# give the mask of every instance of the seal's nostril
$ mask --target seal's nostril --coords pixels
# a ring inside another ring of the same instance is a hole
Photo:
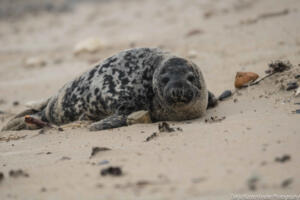
[[[187,79],[188,81],[193,82],[194,82],[195,78],[193,75],[189,75]]]

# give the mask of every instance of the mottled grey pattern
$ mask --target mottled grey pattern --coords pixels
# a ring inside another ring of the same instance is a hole
[[[152,86],[152,76],[155,69],[163,54],[156,49],[134,49],[122,52],[105,60],[100,64],[64,86],[55,96],[51,98],[45,111],[45,116],[48,121],[57,124],[61,124],[77,120],[83,113],[87,117],[94,120],[100,120],[118,111],[124,110],[125,113],[127,108],[130,112],[139,109],[143,109],[147,110],[149,105],[149,99],[153,97]]]
[[[126,118],[130,113],[140,110],[149,110],[151,117],[154,121],[167,120],[185,120],[199,117],[204,114],[208,104],[208,94],[202,73],[195,64],[187,60],[162,51],[158,49],[142,48],[136,48],[121,52],[105,60],[77,78],[63,86],[56,95],[50,98],[46,106],[39,112],[33,116],[39,117],[43,120],[58,125],[81,119],[89,119],[97,122],[91,125],[90,130],[98,130],[118,127],[126,125]]]

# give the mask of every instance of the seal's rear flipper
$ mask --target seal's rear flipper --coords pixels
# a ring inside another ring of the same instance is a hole
[[[10,131],[19,130],[33,130],[41,128],[33,124],[29,124],[25,122],[25,116],[28,115],[33,117],[34,118],[41,119],[42,121],[42,116],[44,116],[44,107],[45,109],[47,105],[50,99],[51,98],[48,99],[39,101],[31,102],[27,105],[28,109],[24,110],[21,112],[15,115],[1,130],[2,131],[7,131],[12,130]]]
[[[41,112],[36,113],[33,115],[25,115],[30,113],[31,112],[21,112],[26,114],[16,117],[15,117],[9,121],[8,122],[1,130],[2,131],[9,131],[26,130],[34,130],[42,128],[34,124],[30,124],[25,122],[25,116],[30,116],[37,119],[41,119]]]
[[[23,117],[27,115],[32,115],[37,113],[40,112],[40,111],[33,109],[30,108],[30,109],[25,110],[17,114],[12,118],[15,119]]]
[[[208,92],[208,102],[207,109],[215,107],[218,103],[218,101],[215,96],[214,94],[209,91]]]

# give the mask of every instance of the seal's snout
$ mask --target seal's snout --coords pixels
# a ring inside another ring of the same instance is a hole
[[[194,95],[193,91],[190,86],[186,83],[182,81],[177,81],[175,82],[170,84],[169,88],[166,90],[168,90],[167,95],[167,102],[170,104],[176,104],[178,103],[183,104],[181,103],[187,104],[191,102],[194,97]]]

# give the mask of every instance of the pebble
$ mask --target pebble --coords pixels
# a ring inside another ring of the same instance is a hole
[[[85,52],[86,53],[94,53],[98,51],[103,48],[104,45],[102,41],[98,38],[88,38],[86,39],[81,41],[76,44],[74,48],[74,54],[77,55]]]
[[[234,84],[236,88],[240,88],[246,84],[250,82],[252,82],[256,80],[259,76],[259,75],[253,72],[237,72],[236,75],[235,79],[235,83]]]
[[[300,74],[296,75],[295,74],[295,79],[299,79],[300,78]]]
[[[283,163],[291,160],[291,156],[287,154],[284,155],[280,157],[276,157],[275,160],[277,162]]]
[[[287,86],[286,90],[289,91],[295,89],[297,89],[299,86],[297,82],[291,82],[287,84]]]
[[[46,62],[44,58],[38,57],[30,57],[26,59],[25,62],[25,66],[28,67],[42,67],[46,65]]]
[[[109,163],[109,161],[107,160],[103,160],[97,163],[99,164],[96,165],[104,165]]]
[[[112,167],[105,168],[101,170],[100,174],[103,176],[109,175],[114,176],[121,176],[123,173],[121,168],[119,167],[114,167],[110,166]]]
[[[218,98],[218,100],[222,101],[223,100],[231,96],[232,96],[232,94],[231,90],[225,90]]]
[[[198,52],[194,50],[190,50],[189,52],[188,50],[188,58],[193,59],[191,58],[196,58],[198,54]]]
[[[284,180],[283,180],[281,184],[281,187],[284,188],[288,187],[291,183],[292,185],[293,179],[292,178],[288,178]]]
[[[18,101],[14,101],[13,104],[13,106],[18,106],[20,103]]]
[[[296,114],[300,114],[300,109],[298,109],[296,110],[295,111]]]

